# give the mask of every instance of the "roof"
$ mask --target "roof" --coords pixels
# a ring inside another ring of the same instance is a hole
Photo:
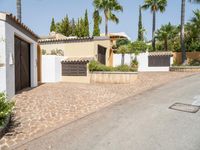
[[[40,41],[37,41],[41,44],[45,44],[60,43],[65,43],[80,42],[95,41],[105,40],[109,40],[109,37],[68,37],[64,38],[56,38],[42,39],[42,38],[38,40]]]
[[[95,59],[93,58],[95,57],[69,57],[65,59],[61,62],[64,63],[77,62],[89,62]]]
[[[171,52],[149,52],[149,56],[173,56],[173,53]]]
[[[38,40],[39,38],[40,37],[36,34],[27,26],[18,19],[17,18],[17,17],[10,13],[0,12],[0,20],[2,20],[8,23],[25,34],[30,37],[34,39],[34,40]]]
[[[119,32],[117,33],[110,33],[107,35],[111,38],[116,38],[120,39],[125,38],[129,40],[131,40],[131,38],[124,32]],[[106,34],[104,33],[102,34],[100,35],[102,36]]]

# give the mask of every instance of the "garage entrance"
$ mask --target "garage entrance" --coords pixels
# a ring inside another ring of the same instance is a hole
[[[30,44],[21,39],[17,37],[15,37],[15,91],[16,93],[21,90],[25,88],[30,87]]]

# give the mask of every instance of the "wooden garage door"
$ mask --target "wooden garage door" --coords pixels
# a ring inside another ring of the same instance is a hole
[[[15,37],[15,92],[17,92],[25,88],[30,87],[30,44],[24,41],[17,37]]]

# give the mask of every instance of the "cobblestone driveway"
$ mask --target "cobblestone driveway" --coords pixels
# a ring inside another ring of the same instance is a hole
[[[14,113],[13,122],[10,130],[0,141],[0,149],[7,149],[12,146],[46,133],[54,129],[86,115],[109,105],[125,98],[142,92],[151,88],[165,83],[171,81],[191,75],[193,73],[178,73],[172,72],[170,73],[145,73],[139,74],[138,78],[134,84],[127,85],[111,84],[80,84],[64,83],[48,84],[44,84],[34,89],[19,94],[14,98],[16,102],[16,107]]]

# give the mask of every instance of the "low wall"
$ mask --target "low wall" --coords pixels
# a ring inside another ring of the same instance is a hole
[[[145,53],[141,53],[137,56],[138,64],[139,62],[138,71],[141,72],[166,72],[170,71],[170,67],[149,67],[148,61],[149,53],[147,52]],[[170,61],[171,66],[173,63],[173,59],[171,56]]]
[[[138,73],[134,72],[93,72],[89,75],[91,76],[90,82],[93,83],[104,83],[121,84],[128,84],[132,83],[137,79]]]
[[[180,52],[174,52],[173,55],[173,59],[176,63],[180,65],[181,63],[182,65],[182,53]],[[187,52],[186,55],[187,55],[187,59],[200,59],[200,52]]]
[[[172,67],[171,66],[170,71],[177,72],[200,72],[200,66],[174,66],[176,67]]]

